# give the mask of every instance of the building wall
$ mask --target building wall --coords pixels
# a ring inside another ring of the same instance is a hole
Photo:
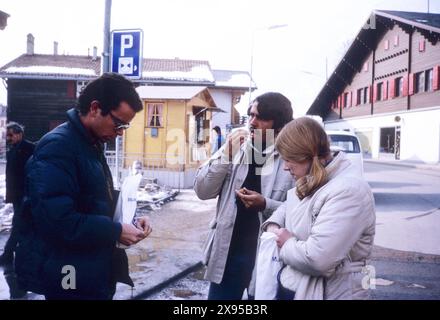
[[[220,127],[223,134],[227,133],[227,127],[231,122],[231,113],[232,105],[231,107],[232,96],[231,92],[221,89],[209,89],[209,93],[210,92],[215,102],[215,104],[225,112],[217,112],[213,113],[211,127],[218,126]]]
[[[30,140],[35,141],[39,140],[43,135],[62,122],[66,121],[66,111],[75,105],[76,101],[76,85],[75,81],[58,80],[41,80],[19,79],[10,79],[7,81],[8,89],[8,104],[7,115],[8,121],[15,121],[24,125],[26,137]]]
[[[342,100],[339,102],[342,114],[342,118],[349,118],[355,116],[360,116],[367,115],[371,114],[371,105],[370,92],[371,88],[373,64],[373,56],[371,53],[365,61],[364,61],[362,69],[355,75],[350,85],[346,87],[340,99],[342,99],[344,93],[349,93],[349,104],[345,107]],[[356,103],[357,94],[357,90],[368,87],[368,96],[367,103],[362,102],[359,104]],[[337,119],[339,109],[336,102],[332,119]]]
[[[435,67],[436,66],[440,65],[440,41],[434,46],[418,32],[414,32],[412,39],[412,47],[413,49],[411,55],[411,73],[415,74],[415,73],[427,70]],[[433,106],[438,104],[440,100],[440,90],[437,91],[417,93],[411,96],[410,101],[410,109],[423,108]],[[425,44],[425,50],[421,52],[419,50],[419,42],[424,40]]]
[[[373,89],[373,113],[376,114],[387,113],[395,111],[402,111],[407,109],[407,97],[403,96],[392,98],[391,90],[393,86],[391,82],[398,77],[404,77],[408,75],[409,51],[409,43],[410,35],[405,32],[396,24],[393,29],[387,32],[380,41],[375,51],[375,69]],[[377,90],[377,84],[381,82],[387,88],[382,91],[382,100],[378,101],[374,101],[374,91]]]
[[[440,101],[435,108],[424,109],[420,109],[401,112],[396,112],[385,115],[378,115],[326,122],[325,128],[331,130],[349,130],[356,133],[360,138],[364,150],[370,148],[372,158],[379,158],[383,156],[379,153],[380,137],[380,129],[400,126],[401,133],[400,148],[400,160],[420,161],[428,163],[436,163],[440,162]],[[369,146],[365,146],[365,139],[368,139]]]
[[[193,142],[195,131],[195,120],[194,109],[195,105],[199,106],[201,102],[198,97],[190,101],[180,100],[143,100],[144,108],[141,112],[137,113],[135,117],[132,121],[132,125],[126,132],[124,137],[125,155],[124,167],[126,168],[132,165],[133,161],[138,160],[142,160],[145,168],[150,168],[154,171],[195,171],[190,169],[196,169],[207,157],[209,153],[209,144],[198,145]],[[155,138],[151,133],[153,129],[147,126],[148,114],[147,107],[149,103],[163,103],[162,122],[162,127],[158,128],[158,134]],[[211,120],[211,111],[206,111],[206,120]]]

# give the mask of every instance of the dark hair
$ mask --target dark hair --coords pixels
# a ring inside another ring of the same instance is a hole
[[[214,129],[212,130],[217,131],[215,132],[219,135],[221,135],[221,130],[219,126],[216,126],[212,128]]]
[[[284,126],[286,124],[293,119],[293,111],[290,100],[286,97],[280,93],[276,92],[268,92],[259,96],[252,101],[254,102],[258,102],[257,107],[258,112],[261,119],[266,120],[274,120],[273,130],[277,131],[281,130]],[[250,115],[251,106],[248,107],[247,114]]]
[[[136,113],[143,109],[143,106],[139,96],[132,82],[123,76],[115,73],[104,73],[103,75],[89,83],[82,91],[78,99],[77,108],[82,115],[86,115],[90,110],[91,102],[95,100],[99,101],[102,115],[107,115],[110,111],[118,108],[121,102],[126,102]]]
[[[9,130],[11,130],[15,133],[14,134],[24,133],[24,126],[16,122],[9,122],[6,127],[8,131]]]

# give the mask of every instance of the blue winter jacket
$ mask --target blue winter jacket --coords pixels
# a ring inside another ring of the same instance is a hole
[[[100,147],[92,143],[89,135],[80,121],[78,113],[74,108],[67,112],[68,121],[45,135],[39,142],[32,157],[26,167],[26,183],[27,195],[22,211],[23,219],[27,221],[27,226],[23,228],[21,240],[17,249],[16,267],[19,283],[28,290],[63,299],[107,299],[113,294],[115,283],[115,269],[122,268],[124,274],[128,278],[128,267],[126,254],[119,251],[115,259],[115,243],[119,239],[122,228],[121,224],[113,222],[113,213],[112,184],[108,182],[109,171]]]

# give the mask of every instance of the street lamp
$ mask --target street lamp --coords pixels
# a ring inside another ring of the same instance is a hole
[[[288,24],[282,24],[280,25],[273,25],[266,27],[258,28],[254,29],[252,33],[251,44],[251,48],[250,67],[250,71],[249,90],[249,106],[251,103],[252,80],[253,70],[253,60],[254,42],[255,34],[257,31],[264,30],[270,31],[275,29],[284,28],[288,26]]]

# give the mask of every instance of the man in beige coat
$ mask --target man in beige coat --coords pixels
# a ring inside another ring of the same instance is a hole
[[[223,300],[237,300],[242,298],[245,289],[249,292],[254,266],[261,224],[286,198],[286,191],[292,187],[293,182],[289,174],[283,171],[283,164],[278,153],[274,148],[274,138],[286,123],[292,119],[292,109],[290,101],[279,93],[269,92],[256,98],[248,109],[249,121],[249,131],[242,129],[230,134],[224,146],[211,157],[209,161],[199,168],[195,180],[194,189],[199,198],[203,200],[219,197],[216,216],[210,224],[211,231],[206,242],[204,252],[207,267],[206,278],[211,282],[208,299]]]

